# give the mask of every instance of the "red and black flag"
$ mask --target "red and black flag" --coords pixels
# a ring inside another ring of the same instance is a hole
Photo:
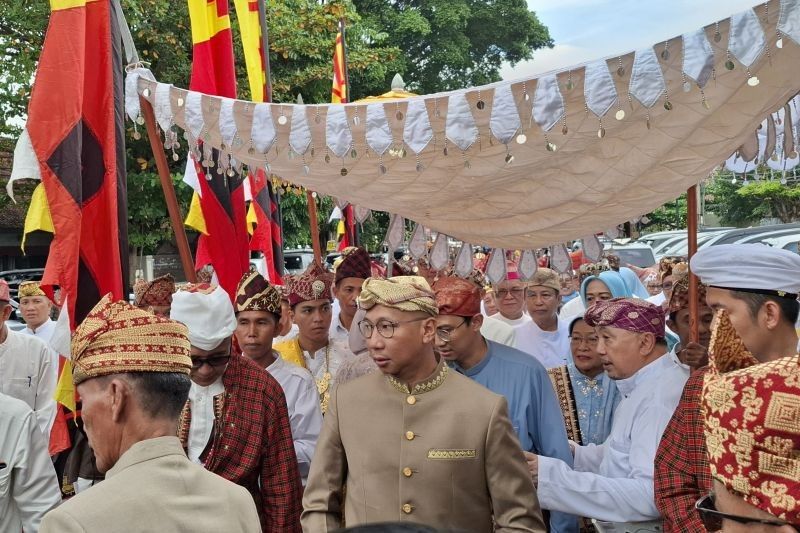
[[[214,163],[213,168],[204,168],[195,161],[189,161],[197,175],[196,179],[187,180],[195,187],[195,195],[186,223],[201,232],[196,253],[195,265],[198,270],[209,264],[213,267],[220,285],[234,298],[239,279],[249,267],[249,236],[247,230],[245,198],[242,176],[236,172],[218,173],[220,153],[212,149],[211,159]],[[193,42],[193,59],[190,89],[207,94],[232,98],[236,98],[236,80],[228,0],[188,0]]]
[[[69,314],[74,324],[80,322],[105,293],[111,292],[115,299],[125,298],[128,264],[123,79],[122,51],[116,14],[109,0],[50,0],[51,14],[29,106],[26,130],[19,142],[21,151],[35,154],[39,176],[44,186],[46,204],[52,218],[53,238],[42,281],[42,285],[58,285],[69,303]]]
[[[248,222],[255,226],[252,230],[252,235],[250,241],[250,250],[261,251],[265,258],[270,282],[274,284],[282,284],[281,270],[278,266],[283,264],[282,249],[282,240],[279,207],[279,200],[276,196],[270,179],[266,177],[264,172],[259,170],[256,174],[249,177],[252,194],[252,199],[248,215]]]

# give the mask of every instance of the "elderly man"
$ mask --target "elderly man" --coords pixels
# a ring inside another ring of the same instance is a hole
[[[319,267],[315,262],[301,275],[293,278],[289,281],[289,301],[294,322],[298,327],[298,335],[273,346],[284,360],[309,370],[316,381],[321,411],[326,413],[339,368],[346,360],[353,357],[346,341],[331,339],[329,330],[332,318],[332,300],[331,289],[333,276]]]
[[[19,308],[26,325],[24,333],[38,337],[49,344],[55,330],[56,323],[51,317],[53,302],[53,292],[48,290],[49,294],[35,281],[26,281],[19,284],[17,296],[19,303]]]
[[[358,305],[367,311],[359,326],[370,352],[380,370],[339,386],[333,393],[304,496],[303,528],[308,533],[328,532],[339,528],[344,516],[349,526],[398,520],[441,528],[486,532],[545,531],[533,486],[525,468],[524,460],[508,416],[505,399],[452,370],[434,356],[437,307],[432,290],[422,277],[402,276],[385,280],[370,278],[364,284]]]
[[[142,279],[138,280],[134,285],[134,305],[140,308],[151,312],[155,315],[169,317],[172,300],[172,296],[175,291],[175,282],[172,274],[167,274],[148,282]]]
[[[566,364],[570,357],[569,322],[560,320],[558,311],[561,300],[561,285],[558,274],[553,270],[546,268],[539,268],[526,286],[524,295],[528,313],[530,319],[516,329],[516,348],[533,356],[548,369]]]
[[[186,326],[165,318],[153,316],[124,302],[112,302],[109,294],[99,302],[76,331],[72,342],[73,380],[83,401],[82,415],[85,429],[96,458],[98,469],[106,474],[106,480],[69,500],[44,516],[41,533],[184,531],[189,523],[193,532],[253,532],[259,529],[258,516],[251,498],[245,490],[208,472],[188,460],[175,433],[178,416],[186,400],[190,386],[189,374],[192,364]]]
[[[642,300],[618,298],[594,303],[586,312],[585,321],[596,329],[599,337],[597,348],[609,377],[615,380],[623,399],[616,409],[610,435],[602,445],[575,446],[574,470],[564,462],[546,457],[528,457],[533,474],[538,472],[540,500],[543,508],[583,515],[603,521],[622,523],[622,527],[649,527],[647,523],[628,526],[627,523],[654,521],[660,516],[654,502],[653,489],[653,462],[659,440],[676,406],[686,378],[685,373],[667,356],[664,316],[661,308]]]
[[[187,325],[191,349],[192,367],[190,375],[192,381],[188,400],[181,414],[177,432],[190,460],[203,465],[209,470],[248,489],[256,503],[264,532],[299,532],[300,499],[302,490],[285,397],[280,385],[263,367],[233,350],[232,339],[236,326],[236,319],[229,295],[217,285],[190,285],[174,294],[170,317]]]
[[[338,300],[340,312],[332,319],[329,332],[329,337],[334,340],[347,341],[357,306],[356,300],[361,291],[364,280],[371,276],[371,260],[367,251],[361,247],[349,247],[342,251],[341,260],[335,268],[335,279],[332,291],[334,297]]]
[[[525,307],[525,290],[526,284],[519,277],[515,263],[508,262],[507,273],[506,279],[494,285],[495,302],[498,312],[491,316],[515,328],[522,327],[529,319],[524,315]]]
[[[507,399],[511,420],[523,449],[529,452],[559,459],[571,466],[572,459],[560,407],[546,370],[537,360],[518,350],[485,339],[481,332],[483,317],[480,313],[481,289],[470,280],[450,276],[437,279],[433,286],[439,313],[436,319],[436,351],[447,361],[451,368]],[[550,530],[554,532],[578,531],[577,518],[555,511],[550,518]]]
[[[38,427],[34,413],[25,402],[0,393],[0,532],[38,531],[43,515],[61,502],[59,484],[48,453],[47,442]]]
[[[0,392],[24,401],[35,412],[39,428],[44,436],[49,437],[56,413],[56,404],[53,398],[57,381],[57,361],[46,342],[35,336],[13,331],[5,323],[9,318],[13,309],[10,304],[10,292],[6,280],[0,280]]]
[[[800,413],[800,356],[792,355],[727,373],[718,373],[713,364],[705,379],[702,410],[705,423],[705,437],[713,483],[713,492],[707,492],[695,504],[700,521],[708,531],[790,533],[800,529]]]
[[[259,273],[252,269],[240,279],[237,289],[235,307],[237,324],[235,332],[237,343],[245,356],[250,358],[272,375],[282,387],[286,399],[294,444],[299,469],[304,485],[306,480],[322,423],[322,416],[319,406],[316,385],[310,373],[306,370],[283,360],[272,348],[273,339],[281,319],[281,294]]]
[[[707,287],[705,302],[716,311],[714,336],[727,339],[734,335],[749,340],[738,350],[731,350],[729,341],[724,353],[713,353],[718,373],[736,370],[761,362],[769,362],[795,353],[797,335],[794,327],[800,306],[795,298],[800,291],[800,256],[787,251],[761,245],[720,245],[701,250],[691,259],[691,269]],[[694,507],[696,500],[712,489],[712,483],[704,437],[701,410],[701,396],[704,379],[709,367],[703,367],[688,379],[679,404],[662,438],[656,460],[655,492],[657,505],[664,518],[664,529],[666,533],[679,532],[693,533],[703,527]]]

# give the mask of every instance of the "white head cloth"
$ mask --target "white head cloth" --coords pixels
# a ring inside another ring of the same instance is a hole
[[[736,290],[774,291],[795,294],[800,293],[800,255],[787,250],[775,248],[761,244],[730,244],[726,245],[710,246],[698,251],[690,260],[690,270],[699,277],[702,283],[711,286]]]
[[[217,285],[211,285],[204,289],[196,286],[189,290],[180,290],[174,294],[170,314],[171,319],[184,323],[189,331],[188,336],[191,345],[203,350],[210,350],[215,348],[232,335],[236,327],[236,320],[234,310],[228,293]]]

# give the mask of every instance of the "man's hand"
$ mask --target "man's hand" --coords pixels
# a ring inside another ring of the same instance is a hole
[[[697,343],[691,342],[682,349],[677,354],[679,361],[693,369],[699,368],[708,364],[708,352],[707,348]]]
[[[530,452],[523,451],[526,461],[528,465],[529,471],[534,482],[534,484],[538,484],[538,456]]]

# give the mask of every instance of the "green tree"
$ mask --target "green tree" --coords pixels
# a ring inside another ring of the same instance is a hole
[[[640,229],[645,232],[652,232],[686,228],[687,210],[686,194],[684,193],[674,201],[666,203],[652,212],[645,215],[647,222],[646,224],[642,223]]]
[[[498,81],[500,68],[505,61],[513,65],[520,61],[532,58],[535,50],[554,45],[548,30],[528,8],[524,0],[353,0],[357,10],[371,26],[388,34],[387,42],[396,46],[403,52],[401,73],[411,89],[425,93],[457,89]],[[387,87],[393,71],[388,73],[383,85]]]
[[[761,219],[770,215],[765,206],[751,196],[738,194],[745,187],[739,179],[733,184],[730,175],[717,174],[709,183],[705,189],[705,197],[706,209],[719,217],[721,225],[743,227],[756,223]]]
[[[750,201],[759,204],[755,211],[765,216],[759,218],[777,218],[783,223],[796,222],[800,216],[800,186],[796,185],[789,186],[782,184],[778,181],[772,180],[768,181],[752,181],[740,188],[736,193],[746,201]]]

